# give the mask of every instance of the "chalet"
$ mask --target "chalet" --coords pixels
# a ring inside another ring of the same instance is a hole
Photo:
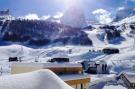
[[[84,68],[87,73],[96,74],[103,74],[107,73],[108,69],[107,71],[107,66],[106,62],[102,61],[84,61],[82,64]]]
[[[125,84],[130,88],[128,89],[135,89],[135,73],[122,73],[119,75],[119,79],[123,80]]]
[[[83,69],[81,64],[75,63],[70,63],[68,62],[64,63],[60,63],[54,62],[56,63],[12,63],[11,69],[11,73],[13,74],[17,74],[22,73],[31,72],[36,70],[45,69],[49,69],[59,76],[64,81],[75,89],[89,89],[90,78],[86,75],[83,75]]]

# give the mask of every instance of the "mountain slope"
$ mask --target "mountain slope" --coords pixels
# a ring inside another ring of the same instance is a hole
[[[130,17],[134,15],[135,15],[135,9],[133,8],[125,7],[122,9],[117,11],[116,15],[116,19],[115,17],[114,22],[115,22],[119,21],[128,17]]]
[[[130,17],[128,17],[117,22],[115,22],[112,24],[119,25],[126,24],[127,23],[128,24],[135,23],[135,15],[134,15]]]
[[[41,46],[51,44],[61,44],[65,45],[69,44],[76,45],[92,45],[92,41],[88,38],[87,34],[82,31],[78,28],[74,28],[69,26],[64,26],[64,25],[53,22],[49,22],[40,20],[33,20],[35,21],[29,20],[11,20],[13,21],[8,22],[10,21],[5,22],[1,31],[1,39],[4,41],[20,42],[26,44],[30,45],[34,45]]]
[[[92,30],[94,31],[85,31],[88,35],[89,39],[90,37],[93,43],[93,46],[98,47],[102,47],[106,45],[106,43],[105,42],[98,39],[97,35],[98,33],[97,34],[98,30],[96,29]]]

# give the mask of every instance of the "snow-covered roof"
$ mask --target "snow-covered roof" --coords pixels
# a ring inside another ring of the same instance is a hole
[[[61,75],[59,76],[62,80],[67,81],[71,80],[84,79],[90,78],[90,76],[81,74],[73,74],[69,75]]]
[[[0,77],[0,89],[74,89],[72,88],[68,85],[55,74],[51,71],[46,69],[42,70],[40,70],[28,73],[20,74],[13,75]]]
[[[129,82],[130,80],[130,83],[135,83],[135,73],[134,73],[126,72],[128,73],[121,73],[125,75],[124,76],[128,79]]]
[[[53,68],[56,67],[54,68],[58,67],[56,68],[65,67],[74,67],[72,68],[77,67],[82,67],[82,65],[78,63],[22,63],[16,62],[11,64],[13,65],[11,66],[17,66],[26,67],[30,67],[43,68]]]

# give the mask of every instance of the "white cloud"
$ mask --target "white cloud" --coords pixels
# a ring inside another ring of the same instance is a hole
[[[107,11],[103,9],[98,9],[92,12],[94,14],[102,14],[107,13]]]
[[[124,10],[126,8],[124,7],[119,7],[118,10]]]
[[[60,19],[63,15],[63,13],[61,12],[57,12],[53,17],[57,19]]]
[[[39,20],[40,19],[37,14],[33,13],[30,13],[30,14],[23,16],[17,17],[21,19],[22,19],[35,20]]]
[[[36,14],[35,13],[31,13],[29,14],[28,14],[24,16],[20,16],[17,18],[22,19],[35,20],[46,20],[50,18],[52,16],[48,15],[47,15],[40,17]]]
[[[28,20],[47,20],[47,19],[52,18],[51,21],[60,23],[60,19],[63,16],[63,13],[62,12],[57,12],[55,15],[52,15],[52,16],[51,15],[45,15],[45,16],[42,16],[40,17],[36,13],[31,13],[24,16],[20,16],[18,17],[19,19],[28,19]],[[53,18],[52,17],[53,17]]]
[[[98,9],[92,12],[92,14],[94,14],[97,20],[102,24],[106,24],[112,22],[111,13],[109,11],[102,9]]]
[[[51,16],[50,15],[46,15],[46,16],[41,17],[41,19],[46,20],[50,18]]]

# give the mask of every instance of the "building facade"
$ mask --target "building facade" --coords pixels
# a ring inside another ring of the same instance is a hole
[[[73,63],[22,63],[16,62],[18,63],[12,63],[11,68],[11,74],[18,74],[23,73],[30,72],[42,69],[49,69],[55,73],[64,81],[69,85],[75,89],[89,89],[90,77],[86,75],[81,74],[83,73],[83,69],[81,64]]]

